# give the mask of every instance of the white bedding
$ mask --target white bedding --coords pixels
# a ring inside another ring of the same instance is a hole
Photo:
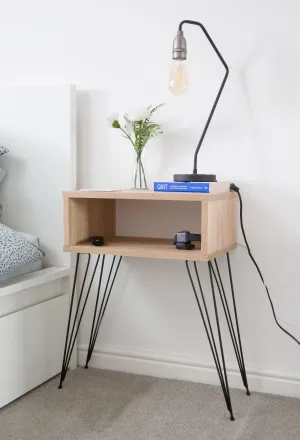
[[[22,275],[36,271],[41,270],[42,268],[42,260],[33,263],[27,264],[17,269],[6,274],[0,276],[0,288],[2,282],[13,277]],[[35,246],[39,248],[39,241],[38,237],[35,237],[29,234],[21,232],[21,236],[22,235],[30,242]]]

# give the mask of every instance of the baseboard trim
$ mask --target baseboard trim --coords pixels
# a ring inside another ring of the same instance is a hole
[[[103,369],[164,378],[189,381],[215,385],[219,385],[219,380],[213,364],[206,364],[200,363],[198,359],[179,355],[165,355],[161,353],[148,350],[134,350],[121,347],[95,347],[93,355],[89,365],[92,368]],[[300,377],[292,376],[284,376],[279,371],[261,370],[247,367],[247,372],[250,390],[260,392],[300,398]],[[232,388],[244,389],[238,369],[228,368],[228,375],[229,383]],[[78,365],[84,366],[87,353],[87,346],[78,346]]]

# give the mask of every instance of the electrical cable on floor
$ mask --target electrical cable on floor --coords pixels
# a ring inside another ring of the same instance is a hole
[[[291,338],[299,345],[300,345],[300,341],[285,329],[281,326],[276,315],[274,306],[267,286],[265,283],[263,276],[259,267],[257,263],[252,254],[246,235],[243,222],[243,206],[242,197],[240,193],[239,189],[236,185],[232,183],[230,186],[230,189],[238,194],[239,199],[240,203],[240,223],[243,236],[249,256],[253,263],[261,279],[261,280],[265,287],[268,297],[272,310],[275,321],[278,327],[286,334]]]

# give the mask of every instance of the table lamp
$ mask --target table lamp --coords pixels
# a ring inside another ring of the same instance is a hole
[[[179,182],[216,182],[216,175],[212,174],[198,174],[197,167],[197,162],[198,154],[206,134],[212,118],[218,103],[227,79],[229,74],[229,69],[225,61],[204,26],[199,22],[188,20],[184,20],[179,24],[179,28],[173,44],[173,60],[170,78],[169,88],[175,95],[179,95],[187,91],[188,87],[188,78],[186,65],[187,51],[187,45],[182,28],[184,24],[196,25],[200,27],[209,41],[212,47],[225,68],[225,75],[218,93],[211,110],[198,144],[194,156],[193,174],[174,174],[174,181]]]

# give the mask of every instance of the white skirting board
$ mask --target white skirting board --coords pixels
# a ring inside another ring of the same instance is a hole
[[[0,408],[59,373],[61,369],[62,356],[63,352],[65,331],[69,305],[69,295],[63,295],[45,302],[5,316],[0,319]]]
[[[171,379],[191,381],[201,383],[216,385],[220,385],[216,370],[213,364],[209,365],[201,365],[199,361],[178,355],[170,355],[162,356],[162,353],[158,353],[147,350],[134,350],[121,347],[95,347],[93,355],[89,364],[90,368],[95,368],[104,369]],[[250,391],[254,391],[300,398],[300,377],[285,377],[278,372],[274,371],[259,370],[248,367],[247,372]],[[240,375],[238,370],[229,369],[228,372],[229,383],[232,388],[244,389]],[[87,347],[83,346],[78,346],[78,364],[84,367],[87,353]]]

